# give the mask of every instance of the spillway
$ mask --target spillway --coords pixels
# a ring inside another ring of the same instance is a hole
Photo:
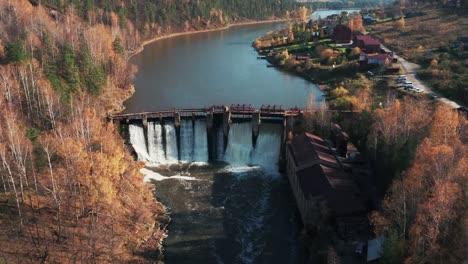
[[[166,145],[165,143],[166,149],[166,161],[169,163],[174,163],[178,161],[179,160],[178,156],[177,137],[174,123],[172,122],[166,122],[164,126],[165,133],[165,137]]]
[[[138,159],[138,160],[145,161],[150,161],[150,157],[148,153],[146,145],[146,141],[143,129],[144,128],[140,125],[134,124],[130,124],[129,127],[129,133],[130,141],[137,155]]]
[[[148,149],[150,160],[151,162],[156,163],[165,163],[166,160],[165,155],[163,140],[163,133],[161,124],[158,122],[149,122],[148,125]]]
[[[180,127],[180,149],[181,155],[180,155],[182,163],[183,162],[189,162],[193,161],[194,139],[194,133],[193,124],[191,120],[182,120]]]
[[[267,172],[276,174],[278,171],[278,162],[280,157],[281,151],[282,130],[280,125],[274,124],[262,124],[260,127],[260,131],[257,139],[256,146],[252,154],[252,164],[259,165],[264,168]]]
[[[226,148],[224,160],[232,165],[237,166],[244,166],[250,164],[251,154],[253,150],[252,131],[252,127],[250,122],[243,123],[233,123],[231,126],[229,131],[227,148]]]
[[[261,124],[255,148],[253,145],[252,130],[252,126],[250,122],[238,123],[233,123],[230,127],[226,149],[224,149],[224,136],[222,128],[215,128],[212,134],[213,139],[209,141],[206,124],[206,120],[190,120],[186,119],[181,122],[178,134],[173,122],[148,122],[147,133],[147,140],[145,137],[143,126],[139,124],[130,124],[129,129],[130,141],[136,153],[139,160],[154,164],[161,164],[181,162],[208,162],[210,155],[208,142],[213,142],[212,151],[213,160],[224,161],[234,166],[239,166],[258,165],[271,172],[278,171],[278,162],[280,155],[280,151],[282,132],[282,127],[277,124]]]
[[[195,120],[194,125],[194,144],[192,144],[194,157],[193,161],[200,162],[208,162],[209,157],[208,148],[208,141],[207,130],[206,121],[204,120]]]

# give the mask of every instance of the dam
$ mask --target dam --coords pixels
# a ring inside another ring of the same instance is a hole
[[[266,165],[265,160],[272,161],[278,161],[288,132],[294,128],[295,117],[302,115],[305,111],[298,109],[291,109],[285,110],[278,106],[263,106],[259,109],[255,109],[249,105],[233,105],[229,106],[214,106],[207,108],[191,109],[116,115],[109,117],[115,122],[120,122],[121,130],[132,146],[139,160],[152,164],[161,164],[181,162],[197,162],[224,161],[236,165]],[[263,149],[271,146],[277,146],[273,152]]]
[[[287,178],[279,172],[286,135],[296,124],[296,119],[304,114],[305,110],[295,109],[283,109],[278,106],[266,105],[256,109],[248,105],[231,105],[192,109],[181,109],[113,115],[108,118],[118,126],[126,142],[132,148],[137,159],[147,166],[140,171],[145,175],[145,181],[154,183],[156,190],[153,194],[167,207],[171,220],[168,229],[168,236],[164,242],[164,263],[246,263],[302,263],[304,255],[296,237],[299,231],[293,217],[296,209]]]

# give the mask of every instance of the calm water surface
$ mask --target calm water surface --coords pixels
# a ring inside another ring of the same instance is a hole
[[[266,67],[267,61],[257,59],[257,55],[251,45],[255,38],[262,36],[269,31],[282,27],[284,24],[262,24],[249,26],[233,27],[227,30],[180,36],[161,40],[146,46],[143,52],[134,57],[131,61],[140,68],[135,81],[136,92],[125,104],[127,112],[150,111],[178,108],[196,108],[218,104],[251,104],[258,107],[263,104],[280,105],[287,107],[305,107],[310,94],[314,94],[317,101],[323,100],[322,93],[315,85],[297,76]]]

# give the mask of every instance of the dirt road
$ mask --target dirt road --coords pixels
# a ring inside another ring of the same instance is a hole
[[[407,81],[412,82],[414,86],[420,88],[425,93],[431,94],[438,97],[436,99],[444,103],[453,108],[458,108],[462,106],[459,104],[449,99],[444,97],[440,94],[431,90],[431,89],[418,79],[416,78],[416,74],[419,69],[421,68],[420,65],[410,62],[401,57],[397,55],[393,55],[398,61],[402,67],[405,71],[407,76]],[[388,48],[383,47],[386,49]]]

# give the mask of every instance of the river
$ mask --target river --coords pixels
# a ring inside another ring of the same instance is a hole
[[[173,122],[150,120],[146,132],[141,124],[130,124],[130,140],[140,160],[145,161],[148,166],[141,171],[146,175],[145,181],[155,184],[155,195],[168,209],[171,219],[167,230],[168,236],[164,241],[164,262],[170,264],[195,263],[251,263],[288,264],[305,263],[306,254],[298,239],[300,230],[295,217],[296,206],[287,178],[278,172],[278,164],[282,134],[282,125],[262,123],[256,144],[252,143],[251,123],[232,123],[225,145],[217,144],[215,150],[209,150],[207,144],[206,124],[204,120],[192,120],[184,119],[177,133]],[[251,44],[255,38],[285,25],[281,24],[261,24],[230,28],[226,30],[186,35],[161,40],[146,46],[143,52],[135,56],[131,61],[140,68],[135,81],[136,93],[125,103],[126,112],[149,111],[178,108],[197,108],[211,105],[248,104],[258,107],[263,104],[278,105],[285,107],[306,107],[309,96],[313,95],[316,101],[321,102],[324,98],[317,86],[297,76],[272,68],[267,68],[266,60],[259,60]],[[223,140],[222,133],[219,127],[215,141]],[[208,162],[208,155],[218,157]]]

